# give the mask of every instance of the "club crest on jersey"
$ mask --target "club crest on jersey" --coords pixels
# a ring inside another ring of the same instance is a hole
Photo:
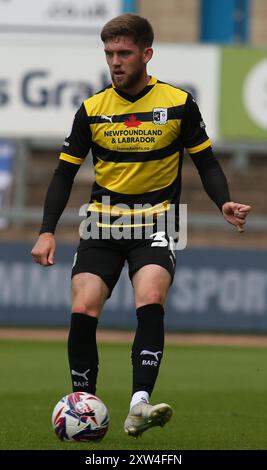
[[[153,123],[159,125],[163,125],[167,123],[167,116],[168,118],[167,108],[153,108]]]

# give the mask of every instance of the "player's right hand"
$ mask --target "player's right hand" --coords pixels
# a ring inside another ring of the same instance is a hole
[[[53,233],[47,233],[42,233],[39,237],[31,252],[34,261],[39,264],[43,266],[50,266],[54,264],[54,261],[56,245],[55,238]]]

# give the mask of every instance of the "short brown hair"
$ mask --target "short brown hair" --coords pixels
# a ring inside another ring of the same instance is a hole
[[[136,45],[144,47],[151,47],[153,42],[154,36],[153,28],[147,19],[135,14],[131,13],[127,13],[118,16],[112,19],[105,24],[101,32],[101,38],[103,42],[114,38],[120,36],[126,36],[131,38]]]

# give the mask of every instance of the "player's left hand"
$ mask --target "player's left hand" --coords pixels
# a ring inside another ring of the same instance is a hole
[[[244,226],[246,222],[246,218],[248,214],[251,210],[251,206],[233,202],[226,202],[222,207],[222,212],[224,217],[227,221],[228,222],[236,227],[237,231],[241,233],[244,232]]]

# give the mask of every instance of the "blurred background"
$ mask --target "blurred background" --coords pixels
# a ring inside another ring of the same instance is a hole
[[[58,248],[55,266],[46,270],[31,261],[30,251],[37,238],[42,218],[42,208],[46,190],[57,162],[61,145],[71,125],[73,116],[82,101],[108,84],[109,76],[99,35],[103,23],[122,12],[136,12],[148,18],[155,29],[154,56],[147,70],[155,77],[190,91],[198,102],[217,156],[228,178],[232,200],[252,205],[253,210],[248,220],[246,232],[240,235],[226,223],[203,189],[198,175],[189,157],[184,160],[182,202],[188,205],[188,242],[186,250],[177,252],[177,271],[169,300],[166,328],[173,331],[198,331],[267,333],[267,211],[266,204],[267,160],[267,4],[265,0],[102,0],[0,0],[0,292],[0,326],[66,326],[69,322],[70,288],[70,268],[79,238],[78,229],[80,223],[79,208],[88,201],[94,176],[90,155],[77,175],[70,200],[57,229]],[[102,316],[101,326],[111,328],[132,328],[135,322],[131,286],[125,270]]]

